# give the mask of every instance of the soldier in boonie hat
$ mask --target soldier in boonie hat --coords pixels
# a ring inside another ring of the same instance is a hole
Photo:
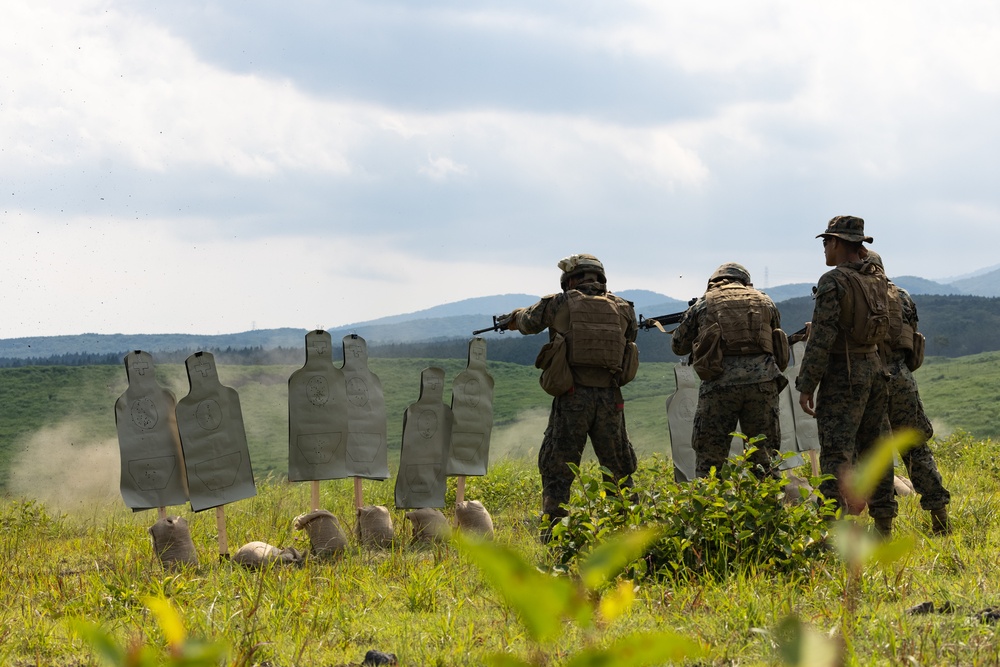
[[[816,238],[827,237],[836,237],[850,242],[859,243],[866,242],[870,244],[873,243],[873,238],[864,234],[864,219],[853,216],[836,216],[829,221],[826,231],[816,236]]]

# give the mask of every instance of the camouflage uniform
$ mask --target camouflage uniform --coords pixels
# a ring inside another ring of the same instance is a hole
[[[713,467],[720,468],[728,458],[733,434],[739,424],[744,434],[753,437],[764,434],[765,439],[756,444],[757,449],[751,460],[763,473],[773,473],[772,461],[781,440],[779,421],[779,395],[788,383],[771,353],[723,354],[723,373],[717,378],[703,381],[699,388],[699,397],[693,423],[692,446],[696,455],[696,476],[705,478]],[[694,343],[706,326],[708,302],[704,294],[688,310],[672,335],[671,347],[676,355],[690,354]],[[780,314],[772,300],[761,293],[767,304],[765,316],[773,330],[780,328]],[[709,289],[734,282],[732,277],[709,281]],[[748,273],[744,284],[750,282]]]
[[[842,488],[843,477],[857,459],[864,455],[887,433],[884,419],[888,401],[887,376],[883,362],[876,352],[848,352],[834,343],[844,338],[842,330],[842,309],[848,308],[845,298],[850,290],[849,279],[840,267],[859,272],[867,263],[860,261],[842,264],[822,276],[817,285],[809,338],[795,386],[799,392],[811,394],[819,387],[815,408],[820,446],[820,465],[822,474],[835,476],[821,483],[820,490],[826,497],[835,499],[841,508],[848,507]],[[887,467],[868,503],[869,514],[875,519],[890,522],[897,514],[892,469]],[[863,219],[846,216],[830,220],[829,230],[850,229],[870,243],[872,238],[863,235]],[[854,308],[866,308],[865,303],[855,304]],[[841,236],[831,233],[818,236]]]
[[[943,509],[950,502],[950,494],[943,484],[932,453],[927,443],[933,435],[933,428],[924,410],[915,379],[906,362],[906,350],[889,348],[887,363],[890,375],[888,383],[888,419],[892,429],[910,428],[916,430],[921,436],[920,444],[909,449],[901,455],[915,490],[920,494],[920,505],[925,510],[934,511]],[[902,307],[903,321],[911,326],[916,332],[918,320],[916,306],[908,292],[897,286]]]
[[[626,430],[624,418],[624,400],[616,381],[607,369],[571,366],[574,382],[573,388],[565,394],[553,398],[549,419],[538,456],[538,465],[542,480],[542,513],[556,519],[567,514],[559,505],[568,503],[574,476],[568,465],[580,463],[588,434],[600,465],[609,469],[615,480],[630,483],[630,476],[637,468],[637,459]],[[535,334],[549,328],[550,340],[556,333],[567,334],[569,327],[567,292],[546,296],[530,307],[516,311],[512,325],[523,334]],[[626,341],[635,341],[638,329],[632,303],[608,293],[604,282],[586,282],[573,288],[588,296],[611,296],[625,317],[624,336]]]

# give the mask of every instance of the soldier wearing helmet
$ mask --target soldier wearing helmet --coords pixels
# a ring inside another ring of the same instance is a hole
[[[836,216],[830,220],[825,231],[816,236],[822,238],[826,265],[834,268],[821,276],[816,287],[814,308],[807,345],[795,384],[803,410],[817,419],[821,473],[832,476],[821,483],[820,491],[846,512],[859,512],[863,501],[846,495],[845,478],[855,461],[867,454],[887,431],[887,371],[878,349],[889,332],[889,309],[888,282],[883,271],[875,264],[863,260],[868,251],[861,244],[874,242],[865,232],[863,219],[853,216]],[[867,503],[877,534],[889,538],[897,511],[891,467],[887,467]]]
[[[933,427],[924,410],[913,373],[922,363],[923,335],[917,331],[918,319],[916,305],[908,292],[889,280],[890,316],[889,330],[884,345],[886,364],[889,372],[887,418],[892,432],[910,429],[920,434],[920,443],[899,454],[916,491],[920,496],[920,506],[930,513],[932,534],[940,535],[950,533],[947,506],[950,501],[950,493],[945,487],[928,443],[933,434]],[[879,253],[869,250],[866,259],[884,271],[883,261]]]
[[[706,291],[688,310],[672,335],[671,346],[676,355],[692,355],[692,364],[702,381],[693,426],[692,445],[696,455],[696,476],[705,477],[725,463],[730,450],[731,434],[739,424],[746,435],[752,437],[763,435],[764,439],[756,444],[757,450],[751,457],[756,475],[776,475],[774,457],[780,445],[779,407],[778,396],[788,383],[782,372],[788,361],[787,340],[780,328],[780,313],[771,298],[753,287],[749,271],[739,263],[730,262],[720,265],[709,279]]]
[[[592,254],[574,254],[558,262],[562,292],[544,297],[537,304],[511,312],[508,329],[534,335],[548,328],[549,342],[540,353],[535,365],[543,370],[539,382],[553,397],[549,420],[539,452],[538,465],[542,480],[542,540],[549,541],[552,526],[568,513],[562,506],[568,502],[574,476],[569,464],[579,465],[588,435],[601,466],[611,471],[611,481],[631,486],[631,474],[636,470],[637,460],[625,428],[623,399],[620,387],[634,378],[638,364],[638,350],[634,343],[638,329],[633,304],[607,291],[604,265]]]

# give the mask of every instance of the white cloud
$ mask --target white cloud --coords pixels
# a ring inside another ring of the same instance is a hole
[[[468,166],[457,163],[449,157],[442,156],[436,157],[432,156],[428,156],[426,163],[418,168],[418,172],[426,176],[431,180],[439,182],[443,182],[454,176],[461,176],[468,173]]]
[[[991,177],[1000,167],[996,113],[1000,91],[1000,7],[983,0],[952,6],[927,2],[755,3],[521,3],[356,6],[346,2],[281,14],[280,30],[260,18],[275,10],[235,3],[184,5],[192,17],[224,16],[221,26],[178,20],[168,27],[158,16],[114,0],[43,1],[12,4],[0,25],[0,180],[0,213],[8,260],[0,264],[0,297],[9,313],[0,336],[92,330],[217,332],[269,326],[333,326],[483,294],[550,291],[558,283],[553,261],[574,251],[595,252],[609,265],[614,289],[647,288],[686,298],[721,261],[740,261],[775,284],[812,280],[823,271],[813,230],[835,213],[862,214],[902,274],[952,273],[996,263],[991,251],[1000,241],[1000,203]],[[363,38],[332,43],[317,26],[364,26]],[[944,223],[949,230],[945,244],[926,244],[913,230],[932,235]],[[268,47],[245,55],[232,49],[250,49],[258,30]],[[240,30],[221,41],[213,37],[238,17]],[[401,76],[395,67],[408,54],[419,61]]]

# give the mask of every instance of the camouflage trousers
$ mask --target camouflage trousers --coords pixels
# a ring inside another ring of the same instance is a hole
[[[944,508],[950,501],[950,493],[944,486],[933,455],[928,445],[928,441],[933,435],[933,428],[925,413],[913,375],[903,363],[890,366],[891,373],[888,384],[888,404],[887,417],[892,430],[896,432],[902,429],[912,429],[920,433],[920,443],[900,455],[916,492],[920,495],[921,508],[928,511]]]
[[[630,481],[630,476],[637,468],[637,459],[625,427],[623,405],[620,390],[613,387],[603,388],[576,386],[573,391],[553,399],[548,423],[538,457],[538,465],[542,480],[542,513],[555,517],[566,516],[566,511],[559,506],[569,501],[574,475],[568,464],[580,464],[588,435],[600,465],[609,469],[616,481]]]
[[[764,382],[738,385],[716,386],[706,389],[704,383],[699,390],[699,398],[693,421],[692,446],[696,455],[696,477],[707,477],[712,467],[720,468],[728,459],[732,437],[738,422],[742,433],[750,437],[763,435],[765,439],[756,443],[757,451],[751,456],[751,462],[762,471],[761,475],[773,473],[772,460],[781,440],[779,420],[778,383],[773,380]]]
[[[833,475],[834,479],[824,481],[819,488],[825,497],[835,499],[840,507],[847,508],[843,485],[847,474],[856,460],[868,453],[880,438],[888,433],[885,417],[888,399],[887,381],[881,361],[876,357],[868,358],[863,355],[831,355],[816,396],[816,416],[820,448],[820,467],[823,474]],[[893,484],[893,471],[889,466],[880,477],[874,493],[868,501],[869,514],[874,518],[891,518],[897,515],[897,507]]]

